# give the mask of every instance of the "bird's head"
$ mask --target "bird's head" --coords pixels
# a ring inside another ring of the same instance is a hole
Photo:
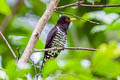
[[[75,18],[70,18],[66,16],[61,16],[63,17],[60,17],[57,23],[60,24],[68,24],[72,21],[77,19]]]
[[[69,26],[70,22],[72,22],[72,21],[77,19],[75,18],[70,18],[66,16],[61,16],[63,17],[60,17],[57,23],[57,25],[61,28],[66,28],[66,30]]]

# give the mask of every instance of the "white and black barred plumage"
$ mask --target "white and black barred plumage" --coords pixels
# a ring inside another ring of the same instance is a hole
[[[70,22],[71,21],[67,21],[65,20],[70,20],[70,18],[66,16],[62,16],[58,21],[56,25],[49,33],[47,37],[45,48],[60,47],[64,47],[65,43],[66,43],[67,32]],[[44,63],[48,60],[52,58],[56,58],[59,54],[61,51],[62,50],[51,50],[53,51],[49,51],[45,52],[43,61],[42,66],[43,68]]]
[[[57,30],[55,36],[52,41],[51,47],[64,47],[64,45],[66,42],[66,34],[62,31],[58,28],[60,27],[57,27]],[[48,51],[46,57],[45,55],[44,61],[48,61],[46,60],[50,59],[54,57],[58,57],[57,56],[60,52],[60,50],[54,50],[52,51]]]

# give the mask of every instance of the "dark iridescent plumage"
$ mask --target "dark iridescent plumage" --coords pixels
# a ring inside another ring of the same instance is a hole
[[[69,25],[71,21],[69,17],[65,16],[64,16],[60,17],[60,18],[57,23],[55,27],[50,31],[47,37],[45,48],[58,47],[64,47],[64,45],[66,41],[67,32]],[[44,63],[49,59],[57,57],[61,50],[52,50],[54,51],[49,51],[45,52],[45,53],[42,65],[42,67]]]

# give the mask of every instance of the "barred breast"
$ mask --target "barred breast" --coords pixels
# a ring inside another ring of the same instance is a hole
[[[66,42],[66,34],[57,27],[57,31],[55,37],[53,39],[52,43],[52,47],[64,47],[64,45]]]
[[[67,35],[57,27],[57,31],[55,36],[52,41],[52,47],[64,47],[65,43],[66,43],[66,39]],[[51,51],[48,51],[48,56],[46,56],[48,60],[49,59],[53,57],[57,57],[61,50],[55,50]]]

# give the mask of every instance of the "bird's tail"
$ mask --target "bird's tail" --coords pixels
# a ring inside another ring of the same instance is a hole
[[[41,67],[41,72],[42,70],[42,69],[46,61],[52,58],[55,58],[59,55],[57,54],[61,52],[61,50],[57,50],[57,51],[50,52],[48,53],[49,52],[45,52],[43,60]],[[52,57],[49,53],[52,53],[50,54],[55,53]]]

